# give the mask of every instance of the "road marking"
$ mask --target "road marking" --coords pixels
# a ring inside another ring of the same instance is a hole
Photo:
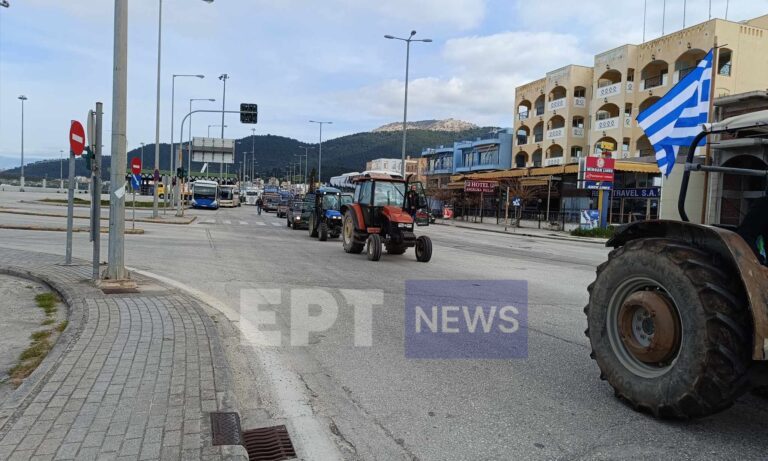
[[[206,221],[200,221],[200,224],[214,224],[217,222],[209,220],[204,220]]]
[[[248,225],[248,222],[244,221],[239,221],[239,224],[242,225]]]
[[[282,223],[276,222],[275,222],[270,223],[274,226],[282,226]]]
[[[223,224],[228,225],[232,224],[231,223],[231,221],[229,220],[223,220]]]
[[[210,295],[170,278],[128,266],[128,270],[157,280],[187,293],[222,313],[240,331],[251,335],[253,341],[249,346],[260,363],[276,399],[275,403],[280,413],[287,419],[294,430],[292,441],[301,459],[326,461],[343,459],[324,418],[316,413],[310,402],[310,398],[302,377],[289,366],[274,347],[261,346],[263,339],[260,329],[246,317],[241,316],[239,311],[234,309]]]
[[[257,222],[256,224],[260,226],[264,226],[267,224],[263,222]]]

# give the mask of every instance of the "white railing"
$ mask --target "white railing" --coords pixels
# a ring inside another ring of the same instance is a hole
[[[564,163],[564,158],[562,155],[561,157],[549,158],[545,159],[543,164],[545,165],[543,166],[550,166],[563,165]]]
[[[597,89],[596,96],[598,98],[603,98],[610,97],[616,95],[621,94],[621,87],[622,87],[621,83],[618,83],[603,87]]]
[[[567,99],[566,98],[562,98],[548,102],[548,109],[549,111],[553,111],[559,109],[565,108],[566,106]]]
[[[584,137],[584,133],[585,131],[583,127],[572,127],[572,136],[577,137]]]
[[[522,112],[518,114],[518,119],[521,121],[527,120],[529,117],[529,112]]]
[[[620,117],[607,118],[609,119],[597,120],[595,123],[595,130],[598,131],[608,130],[612,129],[619,128],[621,123]]]
[[[565,136],[565,129],[566,128],[562,127],[561,128],[557,128],[553,129],[547,131],[546,134],[547,139],[551,139],[560,138]]]
[[[574,107],[577,107],[582,108],[586,107],[586,98],[584,97],[575,97],[574,100]]]

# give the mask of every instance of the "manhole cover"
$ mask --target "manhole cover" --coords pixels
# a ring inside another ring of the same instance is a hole
[[[251,461],[275,461],[291,459],[296,457],[296,453],[289,436],[287,429],[284,425],[247,430],[242,433],[243,445],[246,449]]]
[[[210,412],[212,434],[213,440],[211,445],[242,445],[241,430],[239,415],[234,412]]]

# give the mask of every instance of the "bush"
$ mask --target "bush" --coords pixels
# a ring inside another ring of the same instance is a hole
[[[600,228],[590,229],[586,229],[578,228],[571,231],[570,234],[574,236],[583,237],[588,237],[609,238],[613,236],[615,232],[615,227],[609,226],[604,229]]]

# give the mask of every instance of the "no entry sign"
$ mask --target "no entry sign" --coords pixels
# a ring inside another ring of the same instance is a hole
[[[71,124],[69,135],[70,149],[75,156],[80,156],[85,148],[85,133],[84,129],[82,125],[79,121],[73,120]]]
[[[141,159],[138,157],[134,157],[131,162],[131,172],[135,175],[137,175],[141,173],[142,166],[141,163]]]

